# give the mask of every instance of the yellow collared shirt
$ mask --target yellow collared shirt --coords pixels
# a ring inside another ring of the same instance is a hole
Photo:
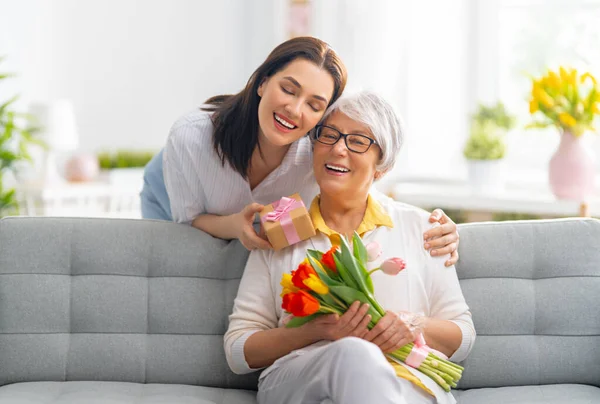
[[[375,229],[380,226],[385,226],[393,229],[393,223],[390,217],[383,209],[379,203],[369,195],[367,201],[367,207],[361,223],[356,231],[361,237],[367,232]],[[320,194],[313,199],[310,207],[309,212],[315,229],[328,236],[334,246],[340,246],[340,235],[336,232],[328,227],[324,220],[320,211]]]

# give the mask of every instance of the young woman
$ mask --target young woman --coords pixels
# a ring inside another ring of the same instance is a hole
[[[227,239],[239,239],[247,249],[268,249],[271,245],[254,230],[255,215],[263,206],[285,196],[298,192],[306,204],[311,201],[318,190],[312,171],[312,154],[310,141],[306,135],[323,117],[327,109],[343,92],[347,77],[346,68],[335,52],[323,41],[309,36],[289,40],[276,47],[252,75],[244,89],[237,94],[216,96],[207,100],[203,108],[191,112],[177,121],[172,128],[166,146],[146,167],[144,188],[141,194],[143,217],[187,223],[216,237]],[[430,230],[424,237],[433,254],[440,255],[452,254],[447,264],[452,266],[457,260],[458,235],[455,223],[437,208],[431,215],[431,220],[440,222],[441,226]]]

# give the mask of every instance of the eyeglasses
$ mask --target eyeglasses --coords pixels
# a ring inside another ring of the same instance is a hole
[[[332,127],[325,125],[317,125],[315,130],[314,139],[322,144],[331,145],[336,144],[343,136],[346,147],[351,151],[357,153],[364,153],[368,151],[372,144],[378,144],[375,140],[363,135],[357,134],[344,134]]]

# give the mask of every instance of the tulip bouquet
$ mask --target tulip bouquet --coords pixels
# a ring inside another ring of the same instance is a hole
[[[543,76],[537,79],[533,77],[530,101],[530,114],[537,114],[543,118],[528,125],[531,128],[543,128],[549,126],[555,126],[563,131],[567,131],[576,137],[580,136],[587,130],[595,131],[593,124],[596,117],[600,115],[600,90],[593,75],[587,73],[579,74],[576,69],[566,69],[561,66],[557,72],[550,70]]]
[[[356,232],[352,240],[352,249],[348,240],[342,236],[340,249],[333,248],[324,253],[314,250],[308,250],[306,259],[291,274],[287,273],[282,276],[282,308],[292,316],[285,327],[297,327],[322,315],[335,313],[341,316],[355,300],[370,304],[369,312],[371,316],[370,329],[385,315],[385,311],[375,298],[371,274],[379,269],[389,275],[396,275],[406,267],[404,261],[398,257],[385,260],[381,266],[371,271],[367,271],[367,262],[374,260],[379,253],[377,246],[371,245],[365,246]],[[410,343],[387,355],[394,360],[402,362],[420,371],[432,379],[446,391],[456,386],[462,375],[463,367],[442,358],[440,354],[428,347],[421,334],[414,343]]]

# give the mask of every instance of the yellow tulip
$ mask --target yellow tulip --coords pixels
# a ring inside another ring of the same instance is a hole
[[[600,103],[595,103],[592,107],[592,112],[596,114],[600,114],[600,109],[599,105]]]
[[[592,75],[588,72],[587,72],[580,77],[580,82],[583,83],[587,80],[585,79],[590,79],[595,87],[597,84],[597,82],[593,75]]]
[[[550,87],[554,89],[559,89],[561,84],[560,78],[559,77],[555,72],[551,71],[549,71],[547,78],[547,82]]]
[[[561,123],[570,128],[576,126],[577,122],[569,113],[564,112],[559,114],[559,119]]]
[[[283,288],[282,292],[280,296],[283,297],[285,294],[290,293],[294,293],[298,291],[299,289],[293,284],[292,279],[292,275],[288,273],[284,273],[282,277],[280,284]]]
[[[547,108],[552,108],[555,104],[554,100],[543,90],[538,88],[535,88],[533,92],[533,98]]]
[[[530,99],[529,108],[530,114],[533,114],[539,110],[539,104],[536,100],[532,99],[531,101]]]
[[[310,274],[308,278],[303,281],[304,284],[313,291],[319,294],[324,295],[329,293],[329,289],[327,285],[316,275],[314,274]]]
[[[571,85],[576,86],[577,84],[577,70],[573,68],[570,71],[569,78],[568,80]]]
[[[559,71],[560,77],[562,81],[568,81],[569,77],[569,76],[567,72],[564,67],[561,66],[559,69]]]

